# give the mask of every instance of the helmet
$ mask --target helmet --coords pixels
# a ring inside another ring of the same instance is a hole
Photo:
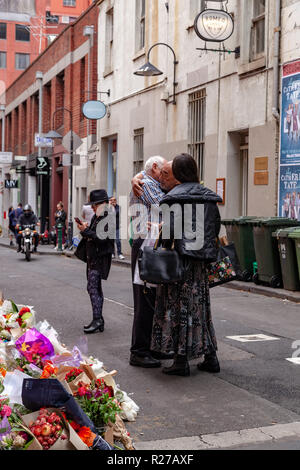
[[[27,213],[31,213],[32,211],[31,205],[27,204],[26,204],[24,208],[24,212],[25,214]]]

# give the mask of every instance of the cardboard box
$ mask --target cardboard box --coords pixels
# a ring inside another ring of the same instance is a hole
[[[67,440],[58,439],[53,446],[51,446],[49,450],[89,450],[88,446],[82,441],[75,431],[70,425],[64,418],[60,410],[53,408],[46,408],[50,412],[56,412],[58,416],[60,416],[62,420],[63,433],[67,436]],[[22,416],[23,422],[28,429],[31,422],[35,422],[39,415],[39,411]]]

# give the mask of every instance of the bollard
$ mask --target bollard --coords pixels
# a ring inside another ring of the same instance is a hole
[[[57,226],[58,236],[57,244],[58,246],[58,251],[62,251],[62,233],[63,225],[59,223]]]

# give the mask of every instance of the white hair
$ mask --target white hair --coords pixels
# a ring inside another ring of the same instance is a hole
[[[145,166],[144,168],[146,173],[148,174],[151,172],[153,164],[156,163],[158,167],[159,168],[161,169],[164,164],[165,160],[163,157],[159,156],[154,156],[152,157],[151,157],[146,161]]]

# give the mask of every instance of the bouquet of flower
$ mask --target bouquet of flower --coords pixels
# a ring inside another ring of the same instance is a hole
[[[9,300],[5,300],[0,307],[0,338],[5,341],[9,341],[11,338],[11,333],[13,329],[18,329],[23,330],[29,328],[33,325],[34,321],[34,311],[29,307],[24,306],[19,309],[17,305],[13,301]]]
[[[118,401],[114,397],[112,387],[107,387],[102,379],[97,379],[88,384],[81,382],[78,385],[78,390],[74,394],[75,398],[78,402],[84,412],[91,420],[98,429],[102,429],[110,422],[115,423],[117,414],[121,412]]]
[[[54,350],[52,345],[48,338],[43,335],[37,330],[34,328],[27,330],[25,334],[18,339],[15,344],[17,350],[30,362],[43,369],[44,365],[44,361],[48,360],[50,358],[54,355]]]
[[[72,368],[65,376],[65,380],[69,383],[76,379],[79,375],[83,373],[83,370],[76,368]]]
[[[0,400],[0,450],[24,450],[28,448],[31,444],[34,438],[25,430],[17,416],[9,405],[9,399],[5,398]]]

